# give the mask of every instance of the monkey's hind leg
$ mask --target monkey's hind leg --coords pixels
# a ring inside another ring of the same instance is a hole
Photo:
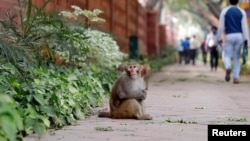
[[[137,101],[140,105],[140,106],[142,113],[141,115],[143,116],[141,116],[142,120],[152,120],[153,119],[151,115],[147,114],[145,114],[145,106],[144,101]],[[138,117],[139,117],[139,116],[138,115]]]

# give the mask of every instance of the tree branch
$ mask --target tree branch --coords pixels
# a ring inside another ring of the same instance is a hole
[[[221,12],[221,8],[220,7],[222,3],[222,1],[221,0],[218,2],[214,2],[210,0],[207,0],[206,2],[207,6],[210,11],[215,17],[219,19],[220,14]]]
[[[199,13],[197,14],[199,15],[203,18],[205,18],[208,22],[210,24],[217,26],[218,24],[218,18],[216,17],[208,11],[203,9],[205,8],[201,6],[199,2],[196,1],[198,0],[190,0],[188,1],[193,10],[197,12],[195,13]]]

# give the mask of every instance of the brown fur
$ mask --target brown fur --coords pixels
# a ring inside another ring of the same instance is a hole
[[[143,76],[146,84],[146,90],[148,90],[149,80],[149,79],[151,75],[151,69],[149,64],[145,64],[143,65],[143,69],[141,74],[142,78]]]
[[[100,117],[107,117],[115,119],[131,119],[146,120],[150,120],[153,118],[149,115],[145,113],[144,105],[144,101],[147,95],[147,93],[145,89],[144,79],[141,75],[143,66],[137,63],[133,63],[128,65],[127,65],[123,68],[125,72],[126,73],[122,73],[115,83],[112,89],[109,101],[110,111],[111,112],[101,112],[97,115]],[[136,77],[134,74],[135,70],[137,72]]]

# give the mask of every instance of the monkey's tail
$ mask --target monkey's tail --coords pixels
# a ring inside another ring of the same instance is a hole
[[[98,117],[105,117],[109,118],[110,116],[110,112],[99,112],[98,115]]]

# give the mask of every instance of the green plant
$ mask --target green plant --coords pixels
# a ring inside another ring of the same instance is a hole
[[[0,116],[0,140],[3,141],[15,141],[19,139],[22,139],[20,135],[20,131],[23,130],[24,126],[23,125],[23,121],[18,110],[17,109],[18,106],[12,98],[8,95],[4,94],[0,94]]]
[[[67,11],[62,11],[58,14],[68,18],[72,18],[76,20],[81,16],[83,16],[88,19],[89,23],[86,23],[84,23],[88,25],[86,29],[85,27],[87,26],[78,26],[74,28],[74,34],[78,34],[80,36],[78,37],[85,35],[85,40],[80,40],[76,42],[75,41],[74,47],[78,47],[79,48],[83,47],[87,48],[88,52],[83,54],[75,54],[74,58],[76,59],[75,63],[77,62],[79,67],[83,67],[79,65],[78,61],[84,61],[85,64],[96,64],[100,66],[110,67],[119,64],[127,55],[123,53],[119,50],[119,47],[116,42],[112,37],[110,34],[98,30],[94,30],[90,27],[91,23],[97,23],[102,22],[105,20],[103,19],[98,17],[98,15],[103,12],[102,11],[98,9],[94,9],[93,11],[87,10],[83,10],[79,7],[74,5],[71,7],[74,9],[73,12]],[[81,48],[76,51],[81,51]]]
[[[62,11],[58,14],[68,18],[76,20],[80,17],[78,16],[82,16],[88,19],[87,24],[89,26],[91,26],[91,24],[104,22],[105,20],[102,18],[98,17],[99,15],[100,14],[104,12],[99,9],[94,9],[93,11],[87,10],[83,10],[79,7],[75,5],[72,5],[71,8],[74,9],[73,12],[67,11]]]
[[[18,79],[15,76],[15,69],[10,65],[3,65],[1,68],[5,70],[0,75],[0,92],[4,92],[12,97],[17,102],[20,115],[23,119],[24,126],[22,131],[24,135],[36,133],[36,134],[41,135],[45,133],[48,128],[60,128],[66,125],[72,124],[76,124],[78,119],[83,119],[90,114],[90,112],[93,107],[100,106],[111,90],[113,81],[116,79],[118,72],[116,72],[115,68],[106,68],[100,69],[93,65],[89,71],[81,72],[77,69],[68,69],[57,66],[50,65],[50,69],[43,67],[33,69],[34,79],[29,82]],[[108,74],[113,71],[113,76]]]
[[[119,47],[116,42],[109,34],[95,30],[88,30],[84,33],[89,37],[87,40],[88,43],[90,47],[89,49],[89,53],[87,54],[86,54],[89,59],[90,63],[91,63],[100,64],[98,65],[109,67],[119,64],[126,55],[123,53],[119,51]]]
[[[46,1],[42,7],[38,8],[32,5],[32,0],[27,1],[23,1],[19,0],[19,11],[20,9],[19,15],[11,13],[13,12],[8,12],[6,19],[0,19],[0,32],[1,32],[0,36],[1,40],[0,41],[0,52],[1,62],[6,63],[11,63],[21,74],[21,76],[25,76],[25,78],[30,78],[32,73],[32,66],[38,66],[42,63],[46,64],[50,60],[52,55],[48,49],[48,44],[55,42],[55,40],[51,40],[58,31],[65,31],[60,28],[63,24],[61,19],[52,14],[47,16],[44,9],[47,4],[50,0]],[[18,15],[20,17],[20,21],[15,20]],[[21,23],[17,24],[14,23]]]
[[[91,71],[93,72],[93,76],[98,79],[98,80],[101,84],[103,88],[104,89],[106,94],[105,95],[109,96],[110,93],[114,83],[119,76],[120,74],[120,72],[118,72],[115,66],[111,67],[98,67],[95,65],[91,65]]]
[[[141,60],[138,61],[143,64],[145,63],[150,64],[152,71],[153,72],[157,72],[164,66],[174,63],[175,55],[176,51],[175,48],[170,46],[166,46],[166,47],[162,49],[159,56],[150,56],[146,57]]]
[[[16,72],[20,74],[19,77],[22,78],[30,78],[32,73],[31,69],[31,65],[29,61],[28,61],[30,57],[29,57],[27,53],[27,49],[25,48],[20,47],[19,44],[13,43],[9,43],[11,42],[5,40],[2,36],[8,34],[9,33],[3,32],[2,33],[0,29],[0,62],[1,64],[5,64],[10,63],[7,65],[11,65],[18,71]],[[14,38],[16,37],[11,37]],[[1,24],[1,20],[0,23]],[[1,25],[0,26],[1,28]]]
[[[56,70],[40,68],[35,70],[36,79],[31,83],[31,87],[25,90],[30,96],[32,101],[27,101],[38,106],[36,110],[40,112],[39,114],[44,115],[51,120],[51,126],[56,128],[61,127],[68,124],[75,124],[77,119],[83,119],[87,115],[92,106],[93,107],[100,105],[102,100],[104,96],[104,91],[101,85],[97,79],[93,77],[91,73],[87,72],[80,72],[76,69],[72,70],[58,67],[54,69]]]

